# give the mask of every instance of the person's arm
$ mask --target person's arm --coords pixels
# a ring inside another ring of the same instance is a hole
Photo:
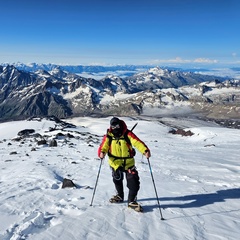
[[[140,152],[148,158],[151,156],[150,150],[145,143],[136,136],[133,132],[129,132],[128,135],[129,140],[130,140],[132,145],[137,148],[138,151]]]
[[[98,157],[100,158],[104,158],[106,154],[108,151],[109,147],[109,143],[107,135],[106,134],[103,138],[102,142],[99,147],[98,150]]]

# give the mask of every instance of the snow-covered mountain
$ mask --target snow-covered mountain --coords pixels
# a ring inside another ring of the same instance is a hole
[[[146,71],[151,68],[156,67],[156,65],[110,65],[106,66],[100,65],[59,65],[51,63],[46,64],[32,63],[24,64],[26,63],[17,62],[15,63],[0,63],[1,67],[2,66],[14,65],[17,69],[29,72],[34,72],[40,70],[50,71],[56,68],[60,68],[64,71],[70,72],[72,73],[81,74],[81,76],[93,78],[101,78],[108,74],[115,74],[122,77],[131,76],[137,73],[141,72]],[[177,71],[181,71],[204,74],[230,78],[240,79],[240,68],[236,67],[230,67],[221,68],[213,67],[205,68],[185,66],[184,68],[165,66],[161,68]]]
[[[175,114],[194,114],[198,113],[211,118],[239,119],[240,85],[238,80],[226,80],[218,77],[171,70],[155,67],[129,77],[122,78],[114,75],[108,75],[99,80],[92,78],[85,78],[73,73],[63,71],[60,66],[49,71],[43,70],[38,70],[35,72],[26,72],[9,65],[4,67],[0,66],[0,120],[25,119],[32,116],[46,116],[53,115],[62,118],[70,116],[103,115],[114,115],[131,116],[140,114],[149,115],[162,115],[167,111],[171,111]]]
[[[60,68],[64,71],[65,71],[78,74],[83,73],[90,73],[88,74],[97,73],[105,73],[105,75],[108,73],[113,72],[124,73],[124,75],[132,75],[137,72],[149,69],[149,68],[153,66],[147,65],[112,65],[108,66],[94,65],[64,65],[58,66],[60,65],[50,63],[48,64],[44,64],[32,63],[26,64],[18,62],[16,63],[10,64],[14,66],[18,69],[29,72],[34,72],[38,70],[50,71],[56,68]],[[7,63],[3,63],[2,66],[8,66],[9,64]]]

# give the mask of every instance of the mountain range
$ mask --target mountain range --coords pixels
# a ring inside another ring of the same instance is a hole
[[[111,115],[130,116],[143,115],[160,116],[168,114],[177,115],[193,115],[215,119],[240,119],[240,80],[232,79],[228,79],[211,75],[204,75],[186,71],[175,70],[157,67],[149,68],[142,66],[142,71],[137,70],[137,66],[129,66],[128,70],[134,72],[128,76],[122,77],[111,74],[99,79],[89,78],[81,76],[73,66],[68,66],[68,71],[61,66],[53,65],[42,65],[38,67],[34,65],[26,71],[26,68],[10,65],[0,66],[0,117],[1,121],[25,119],[34,116],[47,116],[52,115],[61,118],[80,116],[106,116]],[[99,71],[106,71],[111,69],[105,69],[99,67]]]

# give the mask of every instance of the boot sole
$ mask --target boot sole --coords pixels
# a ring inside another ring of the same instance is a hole
[[[110,198],[109,202],[112,203],[123,203],[123,201],[119,201],[111,200]]]
[[[128,208],[133,210],[137,212],[143,212],[143,208],[141,206],[139,207],[134,208],[129,206],[128,207]]]

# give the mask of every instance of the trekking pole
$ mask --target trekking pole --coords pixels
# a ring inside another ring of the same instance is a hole
[[[92,206],[93,201],[95,194],[98,181],[99,177],[102,164],[103,158],[99,158],[101,159],[99,168],[97,177],[95,185],[93,194],[90,206]]]
[[[161,220],[164,220],[161,209],[160,204],[160,203],[157,192],[154,179],[153,176],[152,170],[149,158],[147,158],[150,171],[152,179],[153,184],[155,191],[156,196],[158,204],[158,207],[160,212]]]
[[[139,123],[136,123],[132,128],[130,131],[132,132],[137,125]]]

